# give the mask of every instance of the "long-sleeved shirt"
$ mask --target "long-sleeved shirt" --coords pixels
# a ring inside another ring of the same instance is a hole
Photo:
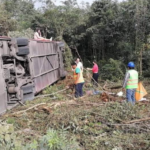
[[[130,76],[129,72],[127,72],[124,79],[123,84],[123,88],[125,88],[127,84],[128,80],[130,77]]]

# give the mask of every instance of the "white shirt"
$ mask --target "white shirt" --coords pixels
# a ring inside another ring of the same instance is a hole
[[[35,40],[40,39],[42,38],[40,37],[38,32],[35,32],[34,34],[34,38]]]
[[[77,65],[77,67],[81,69],[82,73],[83,71],[83,64],[80,62],[78,62]]]

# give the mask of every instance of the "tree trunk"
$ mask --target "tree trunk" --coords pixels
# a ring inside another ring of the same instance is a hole
[[[140,53],[139,66],[140,76],[142,76],[142,51],[141,49]]]
[[[105,56],[105,50],[104,43],[104,39],[102,39],[102,60],[104,60]]]

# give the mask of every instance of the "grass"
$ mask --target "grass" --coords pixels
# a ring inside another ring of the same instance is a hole
[[[69,98],[65,97],[65,92],[56,95],[57,99],[52,101],[49,97],[43,98],[39,98],[33,101],[27,102],[25,106],[20,106],[9,112],[0,118],[7,121],[6,122],[14,125],[16,131],[19,137],[23,136],[24,139],[23,144],[30,143],[28,146],[38,146],[40,144],[41,138],[46,136],[49,129],[55,133],[57,139],[61,132],[68,133],[64,135],[67,140],[73,138],[73,140],[79,147],[75,149],[97,150],[141,150],[139,149],[145,150],[150,147],[150,126],[149,128],[150,121],[140,122],[133,124],[126,125],[126,122],[133,120],[145,118],[150,116],[150,103],[140,103],[133,106],[125,102],[109,102],[104,104],[101,100],[99,95],[92,96],[87,97],[83,99],[76,100],[76,104],[69,104],[59,106],[55,108],[50,106],[54,102],[64,101],[69,102]],[[17,111],[26,109],[38,103],[42,103],[44,102],[47,104],[44,106],[38,107],[20,115],[12,115],[12,113]],[[61,86],[61,83],[58,83],[59,86],[53,86],[46,89],[46,93],[47,92],[51,91],[52,93],[58,90],[61,90],[65,85]],[[50,113],[45,112],[41,107],[47,107],[51,109]],[[50,145],[59,145],[57,140],[52,140]],[[23,132],[26,128],[33,132],[27,134]],[[98,105],[91,105],[87,103],[93,103]],[[59,142],[64,138],[60,136]],[[46,143],[45,147],[49,145]],[[63,83],[65,81],[60,81]],[[99,105],[100,103],[104,105]]]

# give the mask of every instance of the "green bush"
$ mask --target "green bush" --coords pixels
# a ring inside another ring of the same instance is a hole
[[[110,58],[108,63],[104,65],[101,69],[101,75],[102,79],[106,80],[117,81],[121,79],[123,79],[125,70],[125,67],[121,61],[112,59],[113,58]]]
[[[12,124],[2,123],[0,125],[0,150],[79,150],[80,148],[74,137],[72,138],[70,138],[66,132],[58,131],[51,129],[48,130],[46,134],[47,135],[42,136],[38,141],[34,140],[33,141],[33,142],[29,144],[23,145],[23,140],[22,138],[17,136],[16,131],[15,133],[14,128]]]
[[[28,29],[20,31],[12,31],[8,33],[8,36],[13,38],[22,37],[26,38],[33,39],[34,33],[34,31],[32,29],[28,28]]]
[[[31,143],[27,145],[26,144],[25,150],[42,150],[40,149],[45,150],[77,150],[81,149],[78,144],[75,140],[74,138],[69,138],[67,134],[68,133],[63,132],[59,131],[61,132],[51,129],[50,128],[47,132],[47,134],[43,136],[43,137],[39,139],[39,142],[35,141],[35,140]]]
[[[11,124],[4,123],[0,123],[0,150],[21,150],[23,149],[20,138],[17,137],[15,132],[14,129],[13,125]]]

